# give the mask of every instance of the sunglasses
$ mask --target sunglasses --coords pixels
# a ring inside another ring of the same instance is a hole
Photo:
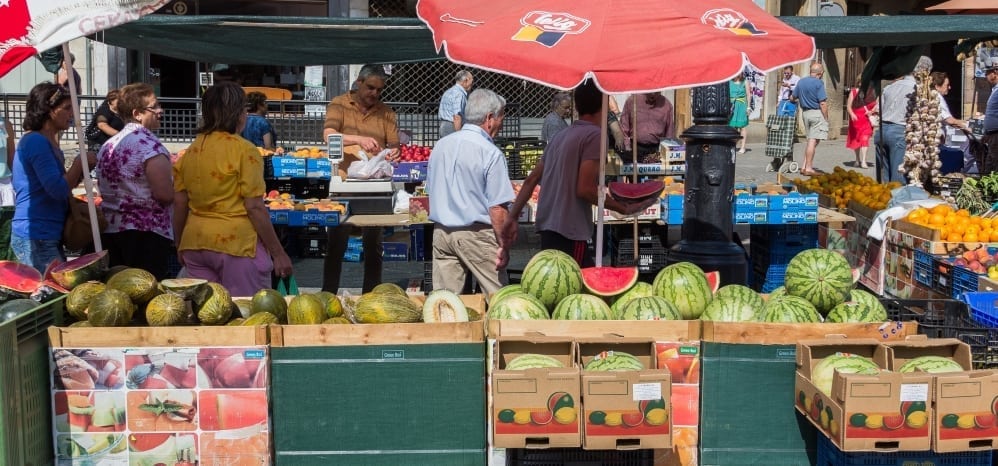
[[[49,98],[48,101],[49,106],[53,106],[62,99],[70,96],[70,92],[62,86],[58,86]]]

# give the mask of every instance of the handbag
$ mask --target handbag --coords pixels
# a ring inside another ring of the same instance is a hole
[[[69,207],[63,230],[62,239],[63,244],[68,250],[78,251],[85,248],[93,243],[93,239],[89,209],[87,201],[70,196]],[[99,206],[97,209],[98,231],[101,232],[107,227],[107,222]]]
[[[106,140],[106,134],[97,127],[97,120],[95,116],[87,126],[84,131],[85,141],[90,145],[102,145]]]

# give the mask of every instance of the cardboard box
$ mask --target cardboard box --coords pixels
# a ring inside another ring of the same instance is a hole
[[[581,446],[581,387],[574,342],[570,339],[560,338],[530,337],[526,338],[497,338],[495,366],[492,372],[492,446],[506,448],[576,448]],[[565,368],[542,368],[523,370],[506,370],[506,364],[522,354],[541,354],[550,356],[562,362]]]
[[[419,182],[426,181],[428,162],[401,162],[394,168],[392,176],[392,181],[401,182]]]
[[[430,207],[428,196],[414,196],[409,199],[409,222],[414,224],[421,223],[427,223]]]
[[[968,250],[973,250],[982,247],[995,246],[995,243],[977,242],[973,243],[961,242],[942,242],[940,231],[902,220],[892,220],[886,232],[885,237],[889,243],[903,246],[908,248],[921,250],[936,255],[956,255]]]
[[[672,440],[671,379],[669,371],[657,369],[655,345],[651,339],[627,338],[577,339],[581,368],[583,411],[583,448],[589,450],[671,448]],[[584,366],[596,357],[604,357],[609,351],[619,351],[631,354],[640,360],[648,369],[640,371],[595,372],[584,370]]]
[[[332,174],[332,162],[327,158],[320,158],[316,159],[306,159],[306,176],[310,178],[330,179]]]
[[[906,322],[858,323],[774,323],[752,322],[724,322],[704,321],[701,340],[712,342],[742,344],[785,345],[795,345],[799,339],[821,339],[831,335],[844,335],[852,339],[860,338],[875,339],[879,341],[901,340],[908,336],[917,334],[917,323],[912,321]]]
[[[888,450],[925,451],[931,447],[931,431],[929,422],[909,424],[907,419],[899,413],[908,406],[904,403],[926,403],[926,419],[932,419],[932,376],[925,374],[905,374],[883,371],[875,375],[845,374],[835,370],[830,393],[822,393],[811,380],[812,369],[823,359],[837,353],[848,353],[872,358],[882,369],[887,366],[887,350],[877,340],[866,339],[827,338],[820,340],[800,340],[797,345],[797,367],[794,403],[797,410],[843,451],[884,451]]]
[[[662,208],[661,203],[654,203],[636,217],[640,220],[648,219],[653,220],[659,220],[661,217],[661,212]],[[628,216],[626,217],[611,210],[604,208],[604,219],[610,219],[633,218]],[[593,205],[593,220],[597,221],[597,207]]]
[[[865,231],[862,237],[867,247],[857,252],[857,267],[861,270],[860,283],[878,295],[884,294],[885,288],[885,271],[886,239],[878,241],[866,236]]]
[[[820,223],[818,226],[818,243],[819,247],[835,251],[840,253],[847,258],[850,253],[849,239],[850,235],[850,228],[833,228],[826,224]]]
[[[306,177],[307,168],[306,159],[295,157],[289,157],[273,156],[271,162],[275,178],[300,177]]]

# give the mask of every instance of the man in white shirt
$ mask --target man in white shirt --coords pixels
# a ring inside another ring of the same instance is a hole
[[[473,76],[469,71],[463,70],[457,72],[455,79],[455,84],[446,91],[441,98],[438,111],[438,116],[440,119],[439,137],[441,138],[456,131],[461,129],[464,110],[467,100],[468,94],[473,82]]]
[[[800,79],[800,77],[793,73],[793,67],[789,65],[783,68],[782,73],[782,77],[778,107],[778,114],[782,116],[794,116],[796,112],[796,106],[792,101],[791,97]]]

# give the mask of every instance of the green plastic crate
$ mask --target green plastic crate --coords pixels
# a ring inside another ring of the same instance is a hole
[[[796,365],[796,345],[737,344],[702,342],[700,430],[700,465],[813,465],[816,458],[816,432],[812,424],[798,415],[793,406]]]
[[[486,464],[485,345],[481,343],[454,343],[450,344],[411,344],[356,346],[272,347],[272,386],[271,390],[274,445],[277,466],[302,466],[341,464],[355,466],[461,466]]]
[[[52,441],[50,372],[47,329],[50,325],[62,325],[64,296],[39,306],[13,319],[0,324],[0,398],[4,407],[0,413],[0,465],[45,466],[55,463]]]

